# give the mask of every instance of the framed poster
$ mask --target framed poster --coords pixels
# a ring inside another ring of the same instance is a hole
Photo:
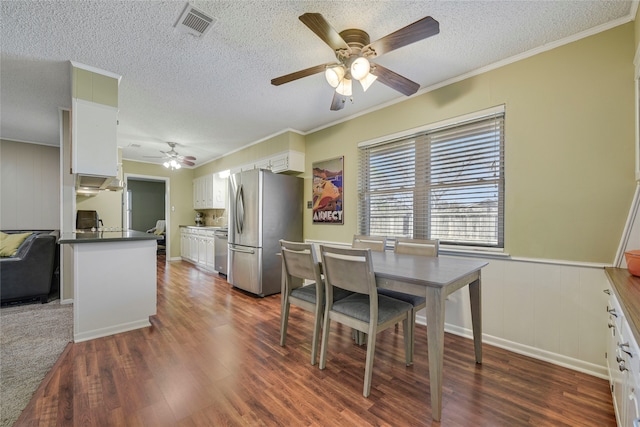
[[[342,156],[336,158],[312,163],[313,169],[312,191],[313,197],[313,224],[338,224],[342,225],[344,220],[343,211],[343,170],[344,158]]]

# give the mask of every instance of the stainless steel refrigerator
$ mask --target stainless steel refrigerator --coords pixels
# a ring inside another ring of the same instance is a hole
[[[280,292],[281,284],[281,261],[278,255],[280,251],[279,240],[302,241],[303,205],[303,179],[287,175],[273,173],[266,170],[255,169],[231,175],[229,181],[229,197],[230,205],[228,229],[229,267],[227,281],[234,286],[260,296],[264,296]]]

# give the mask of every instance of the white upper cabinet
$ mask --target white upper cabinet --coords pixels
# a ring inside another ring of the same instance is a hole
[[[221,178],[217,173],[213,175],[213,197],[211,207],[217,209],[225,209],[227,206],[227,197],[228,183],[227,178]]]
[[[194,209],[226,209],[227,182],[226,178],[220,178],[218,174],[214,173],[197,178],[193,180],[193,193]]]
[[[254,162],[233,168],[229,172],[234,173],[246,170],[261,169],[266,169],[275,173],[292,172],[304,172],[305,164],[305,154],[294,150],[289,150],[271,156],[260,159]]]
[[[118,172],[117,129],[117,108],[89,101],[73,98],[72,103],[72,171],[76,174],[101,176],[106,177],[116,177]]]

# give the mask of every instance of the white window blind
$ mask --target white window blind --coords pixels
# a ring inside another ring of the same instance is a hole
[[[360,148],[359,193],[359,232],[363,234],[432,239],[439,239],[444,244],[503,248],[504,237],[504,112],[494,114],[437,129],[422,131],[412,135]]]

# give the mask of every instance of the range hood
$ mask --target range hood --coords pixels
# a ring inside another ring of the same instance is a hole
[[[122,180],[117,177],[109,177],[90,175],[84,175],[78,174],[76,177],[76,193],[83,195],[95,195],[100,191],[115,191],[122,190],[124,187]]]

